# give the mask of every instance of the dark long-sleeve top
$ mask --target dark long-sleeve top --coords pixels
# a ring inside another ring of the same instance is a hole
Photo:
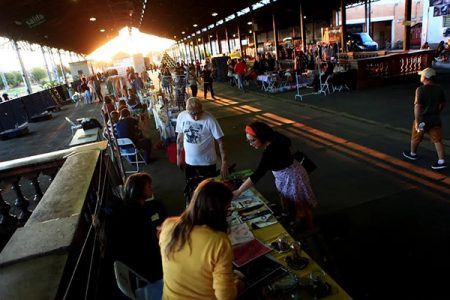
[[[290,166],[293,162],[293,158],[290,151],[291,141],[289,138],[277,132],[275,132],[273,140],[266,148],[263,153],[262,157],[254,173],[250,177],[253,184],[254,184],[258,181],[265,175],[267,171],[278,171],[286,168]]]
[[[160,225],[165,216],[165,212],[158,211],[161,207],[158,201],[154,200],[144,205],[136,204],[120,205],[113,210],[112,219],[112,230],[110,240],[113,259],[121,261],[142,276],[151,282],[153,282],[162,278],[162,266],[160,250],[156,232],[156,226]]]

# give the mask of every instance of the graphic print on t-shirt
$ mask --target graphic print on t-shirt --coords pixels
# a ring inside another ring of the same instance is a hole
[[[184,129],[184,134],[186,138],[186,142],[189,143],[193,144],[197,144],[201,143],[201,139],[200,132],[203,128],[203,125],[197,123],[186,121]]]

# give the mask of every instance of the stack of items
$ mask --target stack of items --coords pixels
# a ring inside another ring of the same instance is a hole
[[[166,65],[171,69],[175,69],[176,65],[176,63],[174,59],[170,57],[168,53],[166,52],[164,52],[161,60],[161,64],[165,64]]]
[[[240,292],[239,299],[256,299],[261,298],[268,285],[274,282],[278,282],[280,278],[284,278],[290,274],[281,264],[268,255],[273,249],[255,238],[249,227],[255,228],[255,224],[259,227],[264,227],[269,226],[277,222],[272,212],[261,198],[254,194],[253,190],[248,190],[237,199],[231,202],[231,207],[232,213],[229,219],[230,226],[229,237],[233,247],[233,264],[240,273],[244,275],[245,289]]]
[[[252,190],[247,190],[237,199],[232,201],[231,206],[232,211],[229,220],[229,225],[234,225],[243,223],[247,223],[250,227],[256,229],[265,227],[277,223],[277,220],[274,215],[272,210],[269,208],[267,206],[262,199],[255,195]]]
[[[255,238],[249,228],[250,225],[253,228],[262,228],[277,223],[277,221],[272,212],[261,199],[254,194],[252,190],[247,190],[237,199],[232,201],[231,206],[231,213],[228,221],[230,225],[229,237],[234,249],[234,263],[238,268],[257,258],[270,252],[272,249],[259,241]]]

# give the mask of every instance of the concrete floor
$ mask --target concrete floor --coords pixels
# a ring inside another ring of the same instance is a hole
[[[400,153],[409,146],[409,130],[413,118],[412,105],[416,82],[400,82],[378,88],[338,93],[326,96],[306,96],[303,102],[294,101],[294,92],[272,95],[251,91],[244,94],[222,82],[214,84],[219,101],[204,101],[204,108],[217,118],[223,129],[230,162],[236,162],[237,170],[253,168],[257,165],[261,153],[247,145],[243,131],[245,124],[255,120],[265,121],[291,138],[295,149],[302,149],[319,167],[311,176],[312,184],[320,203],[315,212],[319,233],[308,239],[309,247],[314,256],[355,299],[444,299],[448,295],[446,275],[450,267],[450,204],[449,169],[440,172],[432,171],[429,167],[436,159],[434,147],[425,139],[418,151],[422,158],[414,164],[404,160]],[[50,121],[30,125],[33,134],[19,139],[0,142],[0,161],[65,148],[70,140],[70,128],[63,117],[99,117],[100,105],[94,104],[89,106],[67,106]],[[165,151],[155,149],[153,156],[157,160],[142,168],[153,176],[155,195],[165,203],[170,214],[179,214],[183,208],[184,174],[174,165],[169,163]],[[269,200],[278,201],[272,175],[268,173],[256,187]],[[444,111],[444,132],[447,156],[450,161],[450,108]],[[450,98],[449,74],[443,74],[441,80]],[[159,140],[155,130],[154,145]]]

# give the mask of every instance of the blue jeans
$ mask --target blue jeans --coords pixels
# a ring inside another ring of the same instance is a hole
[[[91,96],[90,91],[86,90],[84,93],[84,97],[85,97],[84,102],[85,104],[89,104],[93,101],[91,101]]]
[[[136,299],[155,300],[161,300],[162,298],[163,286],[163,279],[160,279],[143,287],[136,290]]]
[[[239,90],[240,88],[243,92],[244,90],[244,74],[239,74],[238,76],[238,80]]]

